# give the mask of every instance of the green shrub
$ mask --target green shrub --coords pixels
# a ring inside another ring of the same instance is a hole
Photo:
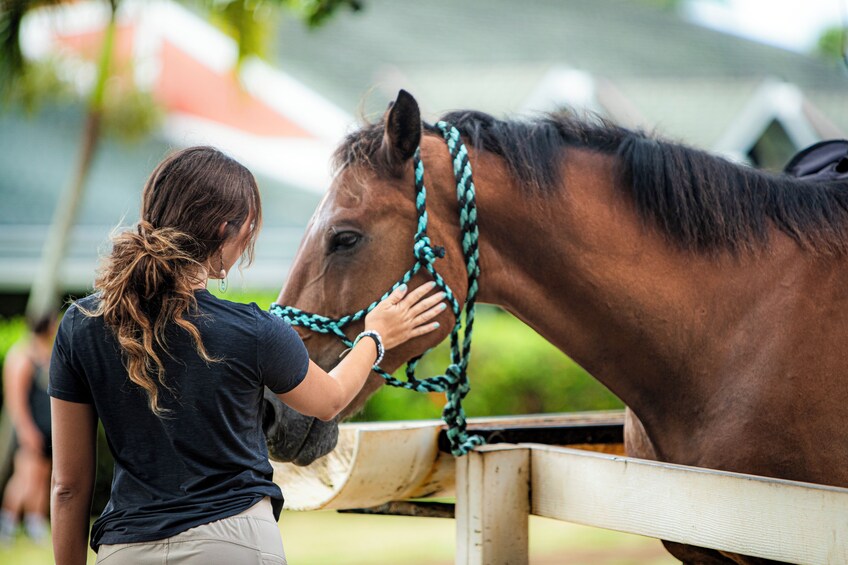
[[[27,330],[25,320],[23,316],[4,319],[0,317],[0,406],[2,406],[3,393],[2,392],[2,369],[4,365],[6,355],[11,347],[25,336]]]
[[[212,294],[222,299],[234,302],[243,303],[248,303],[255,302],[261,309],[266,310],[277,299],[279,292],[275,291],[250,290],[234,288],[230,288],[225,292],[220,292],[217,288],[217,281],[211,281],[209,284],[209,289]]]
[[[26,334],[26,324],[23,316],[4,319],[0,317],[0,366],[2,366],[5,360],[5,357],[9,349]]]

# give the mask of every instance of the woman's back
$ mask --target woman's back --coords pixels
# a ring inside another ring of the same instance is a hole
[[[219,361],[207,363],[198,353],[189,333],[172,324],[167,329],[168,354],[162,354],[165,385],[159,385],[161,416],[151,412],[145,391],[130,381],[115,336],[100,317],[85,316],[79,309],[95,310],[98,299],[96,295],[83,299],[69,310],[60,326],[55,351],[64,361],[56,364],[51,381],[51,395],[65,400],[92,403],[103,425],[116,465],[109,503],[92,530],[92,545],[161,539],[195,525],[239,513],[267,495],[272,499],[277,515],[282,506],[282,494],[273,481],[261,424],[261,402],[265,385],[275,392],[287,392],[301,382],[308,367],[308,354],[293,329],[253,305],[244,305],[218,299],[203,289],[194,292],[198,309],[187,317],[199,330],[208,354]]]

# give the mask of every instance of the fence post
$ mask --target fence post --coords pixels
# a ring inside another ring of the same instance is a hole
[[[456,460],[456,518],[457,538],[456,565],[527,565],[529,560],[528,519],[530,507],[530,452],[529,448],[502,444],[481,447]]]

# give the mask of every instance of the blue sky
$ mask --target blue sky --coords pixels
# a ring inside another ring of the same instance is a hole
[[[797,51],[807,51],[813,48],[822,29],[845,22],[848,8],[848,0],[689,0],[686,11],[689,18],[703,25]]]

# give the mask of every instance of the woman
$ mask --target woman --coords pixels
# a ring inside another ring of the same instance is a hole
[[[260,406],[265,385],[297,411],[326,420],[334,418],[359,390],[382,351],[437,328],[431,320],[445,308],[442,293],[428,295],[434,286],[398,290],[365,318],[365,331],[337,367],[328,374],[309,360],[304,345],[294,330],[254,305],[235,304],[216,298],[205,290],[207,279],[223,279],[239,257],[250,258],[261,219],[260,197],[254,178],[246,168],[211,147],[196,147],[177,152],[158,165],[144,187],[141,217],[137,229],[116,236],[112,252],[95,283],[96,293],[71,306],[61,322],[54,347],[50,378],[54,442],[54,469],[51,502],[56,564],[85,563],[88,517],[94,476],[96,419],[102,422],[115,464],[109,503],[92,527],[90,545],[98,554],[98,564],[180,563],[286,563],[277,523],[284,498],[273,479],[261,426]]]
[[[19,517],[23,516],[24,531],[33,540],[39,542],[44,541],[48,535],[47,515],[51,462],[51,443],[50,400],[47,393],[48,369],[56,324],[56,316],[49,315],[36,320],[28,320],[29,337],[9,351],[5,360],[3,374],[4,400],[15,431],[16,447],[13,464],[13,473],[5,487],[0,514],[0,542],[10,542],[17,530]]]

